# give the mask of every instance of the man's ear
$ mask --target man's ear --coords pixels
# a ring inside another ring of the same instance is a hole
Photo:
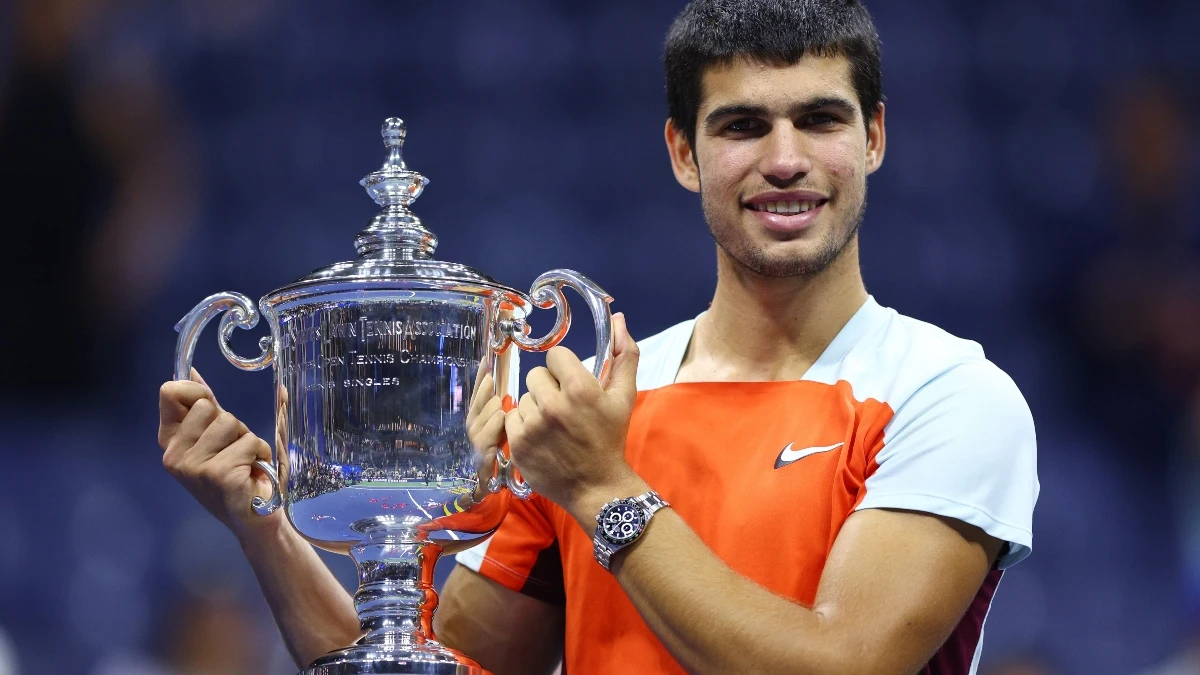
[[[885,103],[879,102],[875,114],[867,127],[867,143],[866,172],[869,176],[881,167],[884,158],[886,146]]]
[[[676,126],[672,120],[668,119],[665,126],[664,135],[674,174],[678,182],[687,189],[693,192],[700,192],[700,180],[698,168],[692,148],[684,132]]]

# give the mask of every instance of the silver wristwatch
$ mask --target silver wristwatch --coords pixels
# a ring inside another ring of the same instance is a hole
[[[610,570],[611,556],[636,541],[641,535],[653,514],[660,509],[670,505],[654,491],[649,491],[643,494],[629,498],[617,498],[604,505],[596,517],[597,525],[593,539],[595,560],[606,570]]]

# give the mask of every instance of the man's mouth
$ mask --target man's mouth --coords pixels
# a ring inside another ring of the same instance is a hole
[[[767,230],[786,237],[792,237],[808,229],[815,221],[829,200],[823,194],[807,190],[794,190],[763,193],[744,202],[743,207],[755,213],[753,218]]]
[[[779,214],[793,214],[806,212],[812,209],[818,208],[829,200],[824,199],[803,201],[789,200],[770,201],[755,203],[747,203],[746,207],[756,211],[762,211]]]

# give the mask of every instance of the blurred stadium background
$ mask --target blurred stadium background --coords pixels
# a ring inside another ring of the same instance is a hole
[[[0,3],[0,196],[7,295],[0,345],[0,673],[114,675],[273,675],[294,672],[235,541],[162,470],[155,441],[157,387],[171,372],[175,321],[207,293],[233,289],[257,297],[318,267],[353,256],[352,237],[377,210],[356,182],[383,160],[378,125],[394,114],[408,122],[407,160],[433,181],[414,209],[441,238],[438,258],[468,263],[520,289],[546,268],[565,266],[587,272],[615,296],[636,336],[647,336],[704,309],[715,280],[712,245],[694,196],[675,185],[660,138],[665,111],[659,45],[682,0],[451,3],[283,2],[276,0],[10,0]],[[1037,419],[1042,487],[1034,556],[1006,575],[987,625],[984,673],[995,675],[1200,673],[1200,216],[1196,111],[1200,102],[1200,3],[1120,0],[875,0],[869,3],[883,39],[890,148],[884,167],[872,180],[862,248],[867,287],[883,303],[977,341],[1021,385]],[[272,437],[270,374],[237,372],[220,357],[211,327],[196,360],[224,404],[264,437]],[[592,338],[583,322],[567,343],[585,353]],[[329,556],[340,577],[350,582],[350,562]],[[260,333],[238,333],[247,354]]]

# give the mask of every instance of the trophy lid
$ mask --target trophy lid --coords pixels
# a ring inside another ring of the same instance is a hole
[[[403,120],[394,117],[385,120],[381,132],[388,154],[381,168],[365,176],[359,183],[382,209],[355,238],[357,259],[338,263],[319,269],[268,295],[264,300],[264,304],[274,304],[282,299],[292,300],[323,292],[330,283],[343,288],[340,282],[361,283],[380,288],[431,288],[491,294],[497,291],[524,297],[522,293],[501,284],[469,266],[431,259],[438,239],[408,207],[421,195],[429,181],[425,176],[408,168],[402,157],[402,147],[407,134]]]

